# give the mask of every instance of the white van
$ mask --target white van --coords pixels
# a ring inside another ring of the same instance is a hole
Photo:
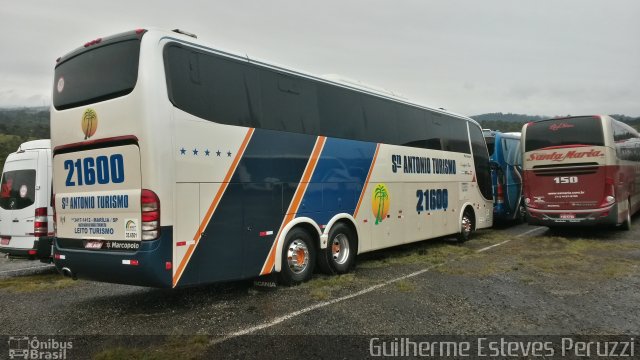
[[[51,205],[51,185],[52,173],[51,146],[50,139],[25,142],[20,145],[17,151],[8,155],[3,169],[0,192],[0,252],[6,253],[12,256],[27,256],[34,259],[37,254],[37,241],[42,237],[53,235],[53,211]]]

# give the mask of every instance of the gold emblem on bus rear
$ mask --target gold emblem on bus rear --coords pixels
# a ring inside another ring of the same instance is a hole
[[[90,108],[89,108],[84,111],[81,124],[83,132],[85,136],[85,141],[96,133],[98,123],[98,119],[96,111]]]

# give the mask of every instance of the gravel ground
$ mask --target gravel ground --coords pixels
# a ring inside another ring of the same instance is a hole
[[[64,279],[39,262],[0,259],[0,322],[5,335],[186,335],[190,351],[182,354],[194,358],[211,355],[217,345],[211,346],[211,341],[232,341],[236,335],[308,335],[493,334],[637,334],[640,327],[637,305],[640,300],[640,221],[635,218],[633,231],[625,232],[616,229],[552,232],[545,228],[520,225],[482,231],[472,240],[462,245],[453,244],[450,239],[438,239],[362,255],[353,273],[338,277],[317,276],[310,282],[297,287],[268,289],[254,287],[251,281],[175,290],[162,290]],[[155,338],[159,345],[154,348],[181,348],[163,338]],[[113,358],[132,357],[126,350],[116,348],[116,353],[105,352]],[[477,251],[498,244],[484,251]]]

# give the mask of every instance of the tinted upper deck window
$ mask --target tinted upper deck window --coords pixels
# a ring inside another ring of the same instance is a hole
[[[525,151],[530,151],[561,146],[579,145],[604,146],[604,139],[602,125],[602,121],[597,117],[578,117],[574,118],[565,118],[540,121],[529,124],[526,129]]]
[[[140,48],[140,39],[133,39],[104,45],[81,53],[63,62],[56,67],[54,76],[53,103],[54,107],[59,110],[85,105],[118,97],[128,94],[134,89],[137,80]]]

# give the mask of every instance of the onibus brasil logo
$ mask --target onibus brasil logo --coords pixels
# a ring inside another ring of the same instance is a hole
[[[84,112],[82,116],[82,123],[81,121],[82,130],[85,136],[84,140],[86,140],[95,134],[97,129],[98,121],[98,117],[96,111],[88,107]]]
[[[372,211],[375,217],[375,223],[376,225],[383,221],[387,216],[389,211],[390,203],[390,197],[389,192],[385,184],[378,184],[374,189],[372,195]]]
[[[8,343],[9,347],[8,351],[9,359],[66,359],[69,355],[68,351],[73,350],[73,343],[70,341],[59,341],[54,338],[48,338],[43,340],[36,337],[22,336],[10,336]]]

